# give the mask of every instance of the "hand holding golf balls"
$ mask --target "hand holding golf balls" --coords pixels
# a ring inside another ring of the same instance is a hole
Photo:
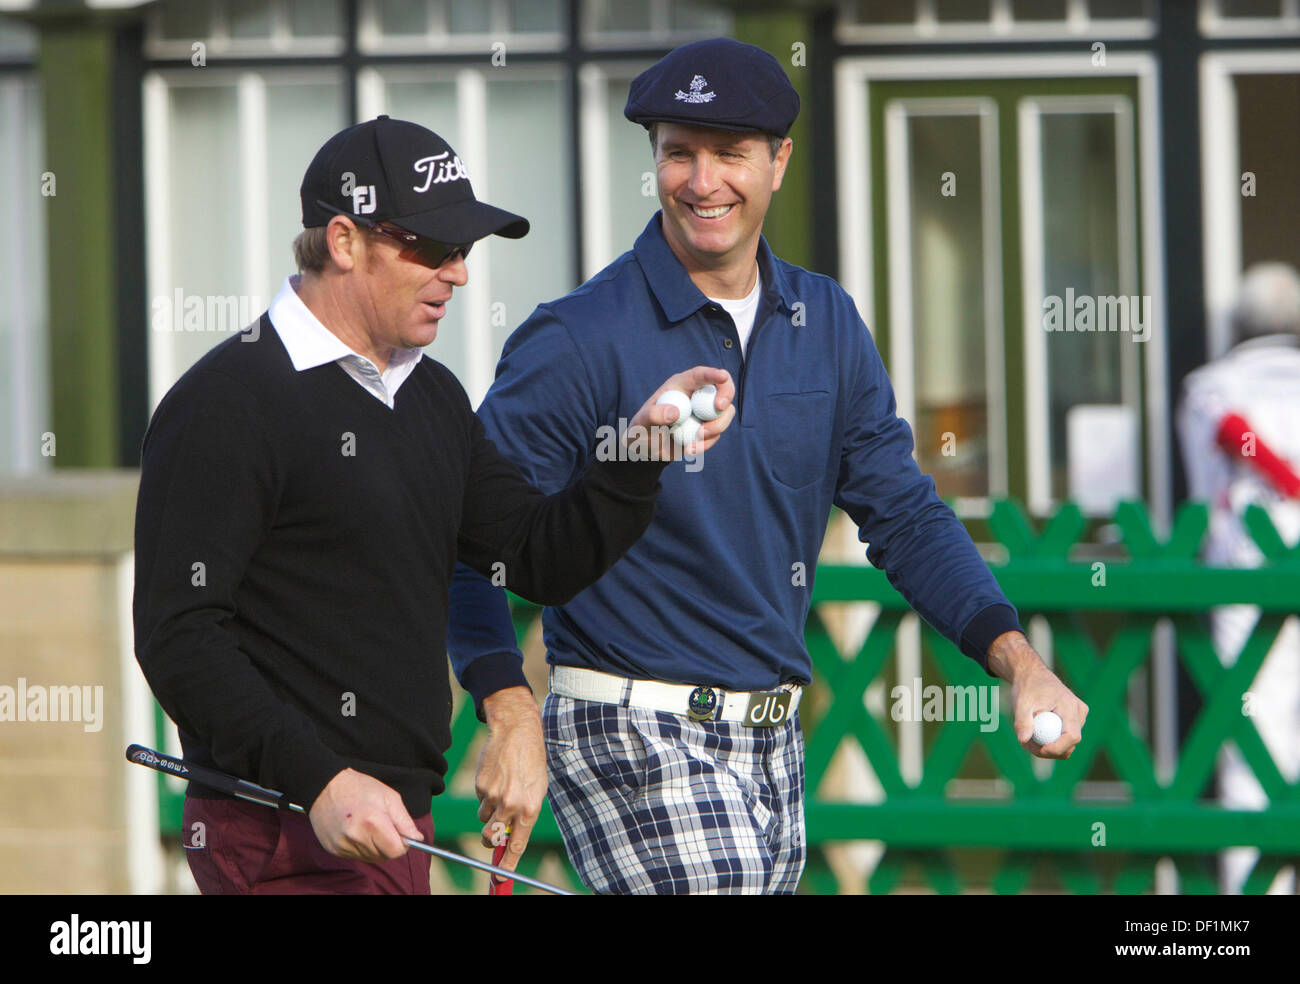
[[[703,423],[717,419],[719,414],[715,404],[718,388],[713,384],[706,384],[689,396],[681,390],[668,390],[659,397],[657,404],[674,406],[678,412],[677,419],[671,424],[670,429],[674,442],[683,449],[692,444],[699,438],[700,430]]]
[[[626,440],[630,442],[636,426],[647,428],[659,445],[654,456],[661,460],[675,460],[686,454],[697,455],[711,447],[730,424],[735,414],[734,404],[735,388],[729,373],[725,370],[706,367],[696,367],[670,377],[641,409],[631,423]]]

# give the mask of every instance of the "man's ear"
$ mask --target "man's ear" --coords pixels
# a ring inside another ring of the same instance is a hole
[[[775,170],[772,188],[773,193],[781,187],[786,167],[792,152],[793,144],[792,139],[787,137],[782,142],[774,161]]]
[[[360,254],[362,233],[347,217],[336,215],[330,221],[326,228],[326,243],[332,260],[341,270],[348,271],[353,269]]]

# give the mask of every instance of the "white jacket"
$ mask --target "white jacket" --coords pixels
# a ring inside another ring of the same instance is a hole
[[[1209,535],[1204,560],[1213,566],[1254,567],[1262,564],[1262,555],[1240,520],[1247,506],[1255,502],[1266,509],[1283,540],[1292,545],[1300,535],[1300,502],[1283,497],[1263,474],[1239,457],[1234,459],[1217,446],[1216,437],[1224,414],[1236,412],[1245,419],[1259,440],[1300,473],[1300,337],[1288,334],[1262,336],[1239,344],[1222,357],[1187,375],[1177,420],[1191,499],[1207,501],[1211,507]]]

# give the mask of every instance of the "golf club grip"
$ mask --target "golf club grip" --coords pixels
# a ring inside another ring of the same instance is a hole
[[[125,750],[128,761],[180,778],[186,779],[258,804],[306,814],[301,806],[289,802],[284,794],[174,757],[137,744],[132,744]],[[402,841],[408,846],[455,863],[461,864],[514,880],[556,895],[574,895],[574,892],[433,846],[404,836]]]
[[[511,895],[513,891],[513,879],[502,878],[494,874],[489,874],[490,885],[489,890],[489,895]],[[492,864],[499,866],[505,855],[508,844],[508,837],[495,847],[492,856]]]
[[[301,806],[289,802],[285,794],[270,790],[251,782],[233,777],[133,743],[126,749],[126,757],[130,761],[191,782],[253,802],[300,813],[306,812]]]

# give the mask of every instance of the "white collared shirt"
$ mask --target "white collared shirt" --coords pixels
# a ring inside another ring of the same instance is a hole
[[[295,287],[299,277],[295,275],[286,278],[270,305],[269,317],[297,372],[335,361],[364,389],[392,410],[396,392],[418,364],[423,354],[421,349],[394,349],[386,368],[381,372],[371,360],[355,352],[321,323],[298,296]]]

